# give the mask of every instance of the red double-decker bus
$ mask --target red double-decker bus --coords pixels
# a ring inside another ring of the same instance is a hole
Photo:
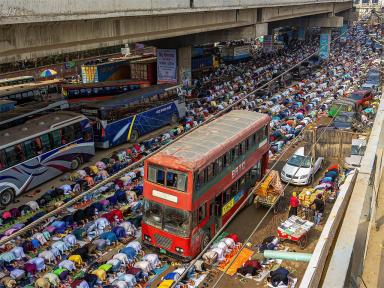
[[[148,159],[144,162],[145,168],[144,193],[145,201],[145,210],[142,227],[142,236],[144,243],[159,248],[161,252],[189,260],[195,257],[216,233],[228,220],[238,208],[247,196],[252,185],[264,175],[268,164],[269,140],[269,125],[270,119],[268,115],[250,111],[240,110],[234,110],[197,129]]]

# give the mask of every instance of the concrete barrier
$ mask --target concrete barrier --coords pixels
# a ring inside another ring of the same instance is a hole
[[[329,257],[329,264],[323,277],[322,287],[359,287],[361,280],[361,276],[366,253],[367,241],[369,234],[370,221],[374,210],[376,195],[379,185],[380,177],[383,171],[383,165],[384,129],[383,125],[384,117],[384,94],[382,94],[381,100],[370,136],[365,154],[362,160],[361,168],[356,178],[356,182],[340,230],[332,252]]]

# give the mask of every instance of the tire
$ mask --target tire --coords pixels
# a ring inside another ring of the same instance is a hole
[[[15,192],[10,188],[7,189],[1,192],[0,197],[0,203],[2,206],[6,206],[12,203],[14,199],[15,195]]]
[[[210,241],[210,237],[208,232],[204,232],[204,233],[201,239],[201,250],[199,251],[203,251],[203,250],[207,245],[208,247],[208,245]]]
[[[79,167],[81,163],[81,159],[77,157],[78,158],[73,159],[71,163],[70,168],[72,170],[77,170]]]
[[[131,133],[129,141],[131,143],[136,143],[138,141],[139,137],[139,132],[135,129],[131,131]]]
[[[175,113],[174,113],[171,118],[171,124],[177,124],[179,120],[179,118],[177,114]]]

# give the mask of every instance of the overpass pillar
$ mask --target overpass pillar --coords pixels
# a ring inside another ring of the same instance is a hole
[[[319,54],[320,58],[324,59],[328,59],[329,58],[331,39],[331,28],[321,28],[320,33],[320,49]]]
[[[191,86],[192,82],[192,47],[190,46],[186,46],[184,47],[180,47],[177,49],[178,73],[178,82],[182,84],[186,87]]]

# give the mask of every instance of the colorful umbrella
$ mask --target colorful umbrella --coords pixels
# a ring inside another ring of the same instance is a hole
[[[47,69],[43,71],[40,74],[41,77],[50,77],[58,74],[57,73],[55,70],[49,69]]]

